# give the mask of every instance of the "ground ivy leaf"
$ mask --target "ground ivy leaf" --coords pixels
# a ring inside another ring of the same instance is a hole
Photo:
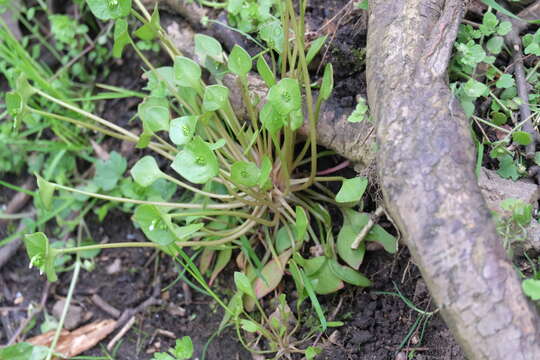
[[[500,176],[507,179],[509,178],[515,181],[520,177],[516,164],[514,162],[513,157],[508,154],[497,158],[499,162],[499,168],[497,172]]]
[[[500,36],[494,36],[487,41],[486,46],[490,53],[497,55],[501,52],[503,44],[504,44],[504,39]]]
[[[231,178],[233,182],[242,185],[250,187],[257,185],[259,179],[261,174],[261,170],[257,166],[255,163],[243,161],[237,161],[232,165],[231,170]]]
[[[189,336],[185,336],[180,339],[177,339],[175,343],[175,347],[171,351],[175,356],[177,360],[184,360],[191,359],[193,355],[194,350],[193,348],[193,344],[191,339]]]
[[[511,74],[504,74],[503,73],[496,83],[496,87],[499,88],[504,88],[506,89],[514,86],[515,85],[515,81]]]
[[[108,160],[98,160],[96,164],[96,172],[95,176],[93,180],[95,184],[105,191],[109,191],[115,188],[118,182],[122,177],[127,168],[127,162],[125,158],[115,151],[111,152]]]
[[[159,168],[155,160],[152,156],[147,155],[140,159],[132,168],[130,172],[135,182],[143,187],[147,187],[151,185],[160,178],[164,177],[164,175]]]
[[[106,20],[115,19],[128,16],[131,10],[131,0],[86,0],[87,3],[91,11],[95,17],[101,20]]]
[[[525,146],[530,144],[533,140],[532,136],[528,133],[524,131],[517,131],[512,134],[513,141],[519,144],[519,145],[523,145]]]
[[[480,82],[473,79],[469,79],[464,85],[464,91],[467,96],[469,96],[473,98],[477,98],[485,94],[488,90],[487,86],[484,84]]]
[[[540,280],[532,279],[527,279],[522,282],[522,288],[525,294],[535,301],[540,300]]]
[[[195,133],[198,120],[198,116],[184,116],[179,118],[173,119],[170,124],[169,136],[172,142],[177,145],[184,145],[191,141]]]
[[[346,179],[344,180],[341,188],[336,196],[336,201],[341,203],[358,202],[363,195],[367,187],[368,183],[367,178],[363,177],[356,177],[351,179]]]
[[[175,171],[192,183],[202,184],[207,182],[217,175],[219,171],[219,167],[218,160],[208,144],[202,140],[198,135],[189,143],[185,147],[176,157],[171,166]]]

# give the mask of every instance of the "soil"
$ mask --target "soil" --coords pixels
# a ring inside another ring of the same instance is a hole
[[[343,321],[346,325],[328,330],[317,341],[324,350],[318,359],[361,359],[365,360],[410,359],[432,359],[457,360],[465,358],[441,318],[436,314],[426,317],[425,327],[413,328],[421,314],[395,295],[398,290],[419,309],[432,313],[436,308],[431,300],[417,268],[410,260],[407,250],[402,248],[395,257],[380,250],[368,253],[361,271],[372,279],[374,285],[368,289],[349,287],[331,296],[321,297],[324,306],[335,321]],[[208,297],[183,285],[181,281],[159,294],[164,305],[150,307],[137,316],[135,324],[114,350],[114,360],[150,359],[152,351],[163,351],[174,344],[174,339],[189,335],[193,340],[197,358],[213,360],[224,359],[251,359],[252,355],[247,352],[236,339],[236,335],[230,328],[213,338],[223,316],[222,310]],[[147,249],[109,249],[101,252],[95,259],[96,268],[92,272],[82,271],[74,297],[74,303],[83,307],[85,322],[112,318],[90,300],[95,293],[120,311],[137,306],[152,295],[154,282],[159,278],[162,289],[177,279],[177,268],[171,260]],[[310,29],[320,29],[329,36],[330,48],[324,55],[324,61],[331,61],[334,65],[336,79],[335,89],[345,107],[353,107],[355,94],[365,94],[364,65],[364,54],[366,26],[365,12],[353,9],[349,2],[341,0],[312,0],[308,9],[308,24]],[[0,307],[17,307],[22,310],[3,313],[0,325],[0,343],[5,343],[13,331],[25,317],[28,305],[39,303],[45,284],[44,278],[34,269],[28,269],[29,260],[22,249],[0,271]],[[92,236],[97,242],[144,241],[144,235],[132,225],[129,216],[114,209],[101,223],[92,215],[87,219]],[[133,74],[140,74],[140,64],[133,60],[124,60],[111,68],[111,75],[107,82],[130,88],[140,88],[141,83]],[[137,105],[125,99],[107,103],[105,118],[116,118],[120,125],[126,125]],[[58,282],[49,289],[46,311],[50,314],[55,301],[66,295],[71,276],[70,272],[61,274]],[[216,284],[218,293],[227,296],[231,294],[231,283],[226,272]],[[104,357],[106,344],[112,339],[110,335],[103,343],[83,355]],[[36,319],[36,325],[28,332],[27,337],[37,334],[45,316],[41,313]],[[0,203],[5,203],[13,193],[2,188]],[[0,237],[12,232],[12,228],[0,229]],[[112,264],[121,265],[111,273]],[[111,141],[110,147],[120,145]],[[208,342],[207,349],[203,356],[203,350]]]

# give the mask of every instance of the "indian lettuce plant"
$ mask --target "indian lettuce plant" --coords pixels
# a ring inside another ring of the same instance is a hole
[[[138,0],[108,0],[87,0],[88,7],[99,20],[115,20],[113,54],[120,58],[125,46],[131,45],[146,66],[147,92],[139,105],[137,114],[142,124],[142,133],[138,135],[77,106],[75,101],[67,102],[21,78],[17,87],[6,96],[7,112],[16,120],[24,121],[24,115],[34,113],[87,128],[121,140],[131,141],[152,153],[138,160],[129,173],[137,187],[144,189],[163,181],[183,189],[182,202],[141,199],[134,190],[131,198],[99,193],[86,186],[70,187],[48,181],[37,174],[40,200],[45,208],[51,206],[55,195],[71,193],[81,196],[134,205],[133,220],[150,241],[102,244],[64,248],[52,248],[44,232],[26,236],[25,245],[32,264],[45,273],[49,281],[56,281],[55,258],[66,254],[105,248],[132,247],[155,247],[174,258],[226,311],[221,329],[233,324],[242,343],[253,352],[277,353],[276,358],[297,352],[311,358],[318,352],[315,348],[302,348],[301,344],[312,337],[313,333],[340,324],[327,322],[317,295],[333,293],[348,283],[358,286],[369,286],[371,281],[358,271],[363,260],[367,241],[380,242],[388,252],[396,252],[396,239],[377,224],[359,245],[352,245],[369,219],[369,215],[356,210],[367,187],[367,179],[359,177],[348,179],[338,176],[318,176],[317,168],[316,124],[323,101],[330,97],[333,87],[333,70],[331,64],[326,65],[316,97],[308,70],[308,63],[322,45],[320,41],[306,51],[304,16],[307,2],[303,1],[297,13],[291,0],[282,1],[281,21],[286,30],[277,62],[267,63],[265,55],[276,50],[268,49],[253,57],[237,45],[227,55],[217,40],[202,34],[195,35],[195,51],[198,61],[185,57],[175,46],[161,27],[157,7],[151,15]],[[233,257],[238,269],[234,277],[237,292],[226,304],[210,286]],[[134,40],[158,41],[171,58],[171,66],[155,68]],[[301,328],[301,304],[309,299],[321,324],[300,339],[292,336]],[[235,75],[247,114],[246,119],[236,113],[230,101],[231,91],[222,81],[225,74]],[[292,276],[298,295],[295,317],[279,287],[285,274]],[[60,115],[35,108],[29,100],[38,96],[67,110],[72,116]],[[266,96],[258,97],[249,90],[249,75],[255,68],[268,88]],[[329,207],[342,209],[344,223],[335,239]],[[276,292],[275,313],[267,315],[259,299]],[[330,182],[342,182],[341,190],[336,196],[326,185]],[[309,130],[305,141],[297,134],[304,122]],[[259,338],[266,338],[267,350],[257,350],[256,344]],[[130,15],[142,24],[133,31]],[[255,334],[255,340],[244,340],[245,333]]]

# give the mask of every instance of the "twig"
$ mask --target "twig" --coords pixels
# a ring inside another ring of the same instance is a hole
[[[346,160],[331,168],[327,169],[317,172],[317,175],[321,176],[331,174],[350,166],[350,161],[348,160]]]
[[[121,316],[121,312],[117,309],[108,303],[102,298],[97,294],[94,294],[91,298],[95,305],[105,312],[107,313],[116,319],[117,319]]]
[[[107,348],[110,352],[115,345],[127,332],[132,327],[135,322],[135,316],[132,316],[129,320],[122,328],[107,345]]]
[[[375,212],[370,218],[368,222],[362,229],[354,241],[351,246],[351,249],[356,250],[377,222],[380,216],[384,213],[384,209],[382,206],[378,206],[378,207],[375,211]]]

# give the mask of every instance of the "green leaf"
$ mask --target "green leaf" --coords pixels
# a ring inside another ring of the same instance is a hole
[[[204,92],[202,108],[206,112],[216,111],[224,108],[227,103],[229,94],[229,89],[221,85],[212,85],[206,87]]]
[[[214,177],[218,175],[219,169],[218,160],[208,144],[202,140],[198,135],[189,143],[185,147],[176,157],[171,166],[175,171],[192,183],[201,184],[206,183]]]
[[[362,274],[356,270],[352,269],[349,267],[340,265],[336,260],[333,259],[329,260],[331,271],[340,279],[346,282],[356,286],[365,287],[371,286],[371,281],[366,277]]]
[[[499,25],[497,29],[498,36],[499,35],[504,36],[508,34],[511,30],[512,29],[512,25],[511,22],[507,21],[502,21]]]
[[[272,135],[276,135],[279,130],[283,127],[285,123],[283,115],[278,112],[270,102],[268,102],[263,105],[259,115],[260,116],[260,120],[265,129]]]
[[[128,16],[131,10],[131,0],[86,0],[87,3],[91,11],[95,17],[101,20],[106,20],[115,19]]]
[[[513,157],[508,154],[497,158],[499,162],[499,168],[497,172],[500,176],[507,179],[509,178],[515,181],[520,177],[517,167],[514,161]]]
[[[320,91],[320,95],[322,99],[327,100],[330,96],[333,89],[334,84],[333,73],[333,67],[331,63],[328,63],[325,68],[324,72]]]
[[[270,88],[267,99],[274,109],[283,116],[287,115],[293,111],[300,109],[302,104],[302,98],[299,85],[297,79],[287,78],[283,78],[275,85]]]
[[[114,31],[114,35],[113,56],[115,58],[121,58],[124,49],[130,42],[130,37],[128,29],[128,24],[124,17],[116,20]]]
[[[235,272],[234,275],[234,281],[236,286],[238,290],[247,295],[254,298],[255,297],[255,293],[252,286],[251,282],[245,274],[241,272]]]
[[[289,114],[289,126],[292,131],[296,131],[297,130],[303,125],[304,121],[304,115],[302,109],[302,108],[299,109],[294,111]]]
[[[164,98],[167,96],[171,96],[176,90],[176,84],[174,80],[174,69],[169,66],[164,66],[166,67],[161,67],[147,71],[144,75],[148,78],[147,86],[143,89],[150,90],[150,96],[158,99]],[[163,101],[163,106],[167,106]]]
[[[312,42],[306,55],[306,63],[309,65],[315,56],[317,55],[324,44],[327,38],[327,35],[326,35],[316,39]]]
[[[174,358],[170,355],[167,353],[163,352],[161,353],[154,353],[153,356],[152,360],[177,360]]]
[[[356,177],[351,179],[346,179],[344,180],[341,188],[336,196],[336,201],[340,203],[359,202],[367,187],[368,183],[367,178],[363,177]]]
[[[51,209],[52,199],[54,194],[55,188],[54,184],[51,183],[45,180],[40,176],[36,174],[38,188],[39,190],[38,194],[44,207],[49,210]]]
[[[162,246],[166,246],[176,241],[176,238],[170,228],[170,216],[164,213],[157,207],[153,205],[144,204],[137,207],[134,214],[133,219],[139,226],[149,240]]]
[[[118,182],[122,177],[127,168],[127,162],[125,158],[115,151],[111,152],[108,160],[98,160],[96,164],[96,172],[95,176],[93,180],[95,184],[105,191],[109,191],[115,188]]]
[[[231,72],[239,76],[244,77],[251,71],[252,65],[252,60],[250,55],[241,46],[235,45],[232,50],[229,57],[228,62],[228,67]]]
[[[344,213],[344,223],[338,234],[337,242],[336,246],[338,254],[342,260],[354,269],[358,269],[363,261],[365,253],[365,242],[361,243],[358,249],[352,249],[351,246],[362,228],[367,224],[369,217],[367,214],[361,214],[347,209]]]
[[[272,169],[272,163],[270,159],[267,155],[263,155],[261,163],[260,175],[258,181],[257,179],[257,184],[261,187],[263,187],[268,180],[270,176]]]
[[[276,84],[276,80],[274,75],[272,71],[263,56],[262,55],[258,57],[257,64],[256,63],[258,73],[269,88],[275,85]]]
[[[156,3],[150,22],[146,23],[135,31],[133,34],[142,40],[147,41],[155,39],[158,36],[160,27],[160,18],[158,8]]]
[[[305,211],[302,207],[298,206],[296,206],[295,215],[296,215],[295,219],[295,223],[294,227],[296,239],[299,242],[303,242],[305,237],[307,233],[308,219]]]
[[[184,145],[190,142],[194,135],[195,134],[198,120],[198,116],[184,116],[179,118],[173,119],[170,124],[169,135],[172,142],[177,145]]]
[[[344,287],[343,283],[333,272],[330,267],[330,262],[325,258],[324,262],[320,269],[314,274],[308,277],[310,280],[314,290],[317,294],[324,295],[332,293]]]
[[[219,253],[215,262],[214,268],[210,277],[209,284],[211,285],[224,268],[228,265],[230,260],[232,256],[232,249],[230,248],[226,248],[226,249],[219,251]]]
[[[191,359],[193,355],[194,350],[193,348],[193,344],[191,339],[189,336],[185,336],[180,339],[176,340],[174,349],[170,350],[171,353],[173,353],[177,360],[184,360]]]
[[[40,269],[40,273],[46,272],[48,282],[54,282],[58,280],[54,265],[56,256],[56,252],[50,247],[48,237],[42,232],[26,235],[23,241],[29,258],[31,266],[34,266]]]
[[[471,97],[473,98],[477,98],[485,94],[488,90],[487,86],[484,84],[471,78],[465,83],[464,88],[463,88],[466,95]]]
[[[250,187],[257,185],[261,174],[261,170],[257,166],[257,165],[251,162],[241,161],[237,161],[232,165],[231,170],[231,178],[233,182],[242,185]]]
[[[5,97],[5,101],[6,107],[8,113],[11,117],[16,118],[21,114],[25,106],[23,97],[17,92],[10,92],[6,93]]]
[[[490,115],[493,123],[498,126],[504,125],[507,121],[507,115],[501,112],[492,112]]]
[[[512,137],[514,142],[519,144],[520,145],[527,145],[531,144],[533,140],[532,136],[528,133],[524,131],[517,131],[512,134]]]
[[[291,247],[293,243],[293,240],[289,234],[289,233],[288,229],[284,226],[283,225],[277,232],[275,240],[275,248],[277,253],[280,254]]]
[[[23,342],[8,346],[0,349],[0,359],[7,360],[43,360],[47,358],[48,352],[48,348],[43,346],[37,346],[29,343]]]
[[[305,354],[306,360],[311,360],[315,359],[316,356],[322,352],[323,351],[319,348],[313,346],[309,346],[305,351]],[[367,3],[367,0],[363,1]]]
[[[195,89],[199,88],[201,84],[200,79],[201,79],[202,71],[200,67],[197,63],[190,59],[182,56],[177,56],[174,60],[174,69],[175,79],[178,85]]]
[[[152,132],[167,130],[169,130],[170,115],[169,108],[169,104],[167,98],[150,96],[145,99],[138,107],[138,115],[143,123],[144,128]]]
[[[206,35],[200,34],[196,34],[194,38],[195,44],[195,52],[200,58],[203,64],[205,62],[207,57],[209,57],[214,60],[220,63],[224,63],[223,55],[223,51],[221,45],[217,40],[212,37]]]
[[[365,98],[361,97],[360,97],[355,108],[355,109],[347,119],[348,122],[354,123],[361,122],[367,118],[368,108],[367,102],[366,102]]]
[[[486,46],[489,52],[496,55],[500,53],[501,52],[504,41],[503,37],[499,36],[494,36],[487,41]]]
[[[496,87],[499,88],[505,88],[505,89],[513,87],[515,85],[515,81],[511,74],[504,74],[503,73],[496,83]]]
[[[275,50],[279,53],[283,52],[283,47],[284,37],[283,28],[279,19],[274,21],[270,21],[263,24],[259,27],[259,35],[261,39],[267,43],[268,47]]]
[[[254,322],[246,319],[241,319],[240,322],[241,328],[246,331],[252,333],[254,333],[258,331],[259,330],[259,326]]]
[[[155,160],[152,156],[148,155],[140,159],[132,168],[130,172],[135,182],[143,187],[147,187],[153,184],[157,180],[164,177],[164,173],[160,170]]]
[[[532,279],[527,279],[522,282],[522,286],[523,292],[533,300],[536,301],[540,300],[540,280]]]

